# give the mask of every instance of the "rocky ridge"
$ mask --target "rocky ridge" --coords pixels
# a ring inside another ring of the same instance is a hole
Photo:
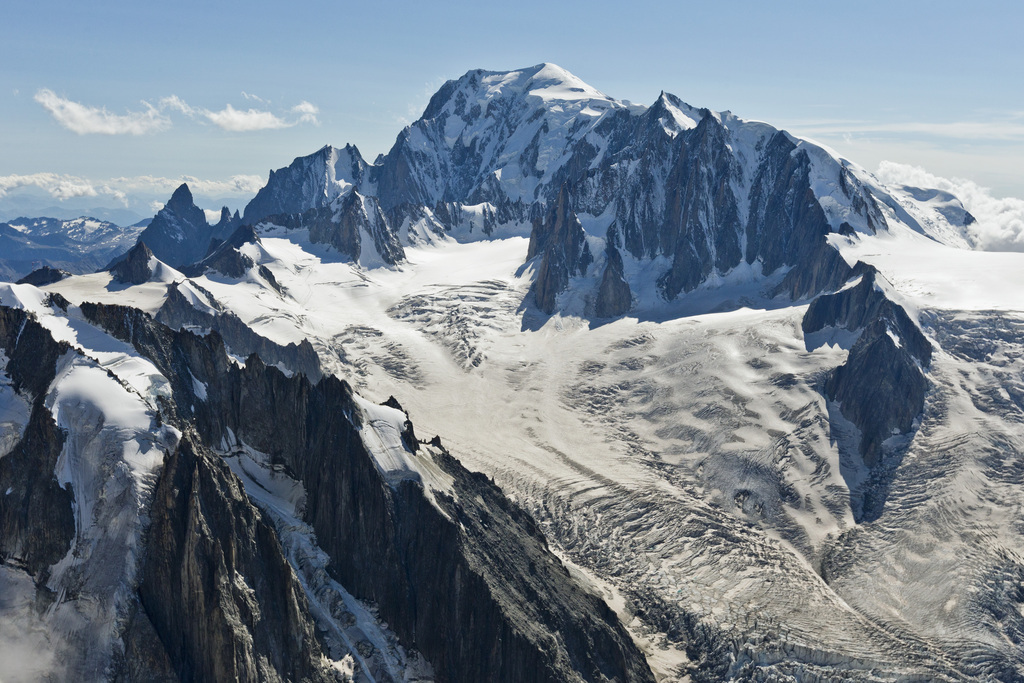
[[[177,188],[168,201],[139,236],[138,240],[145,243],[158,259],[174,267],[189,265],[203,258],[208,252],[212,239],[224,240],[239,226],[240,220],[237,213],[232,216],[226,207],[222,209],[220,221],[212,227],[207,221],[205,213],[196,204],[186,183]]]
[[[551,553],[531,519],[508,501],[486,478],[468,473],[438,443],[407,456],[424,460],[418,467],[451,484],[441,488],[416,473],[391,475],[363,445],[370,418],[345,383],[330,376],[313,385],[302,375],[287,377],[252,354],[241,369],[229,363],[217,334],[202,338],[160,326],[138,310],[92,304],[81,307],[84,317],[132,345],[171,378],[176,420],[189,419],[204,442],[213,444],[239,440],[264,453],[302,482],[306,490],[305,516],[331,559],[331,571],[355,595],[373,601],[402,641],[422,652],[435,668],[438,680],[457,680],[467,675],[475,680],[651,680],[646,664],[615,616],[602,601],[577,587]],[[276,429],[279,422],[295,426],[291,430]]]

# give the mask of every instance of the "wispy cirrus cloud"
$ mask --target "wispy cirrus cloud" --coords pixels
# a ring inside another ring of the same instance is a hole
[[[262,98],[256,95],[245,91],[241,91],[241,96],[248,101],[255,101],[265,105],[269,105],[270,101]]]
[[[143,101],[144,110],[119,114],[110,113],[106,108],[88,106],[61,97],[50,89],[40,89],[34,97],[35,101],[42,105],[60,125],[78,134],[131,135],[141,135],[161,131],[171,127],[171,120],[157,108]]]
[[[301,124],[319,125],[319,108],[307,101],[302,101],[282,115],[263,109],[236,109],[230,104],[219,110],[192,106],[176,95],[161,98],[156,105],[143,101],[143,110],[118,114],[112,113],[104,107],[88,106],[60,96],[50,89],[40,89],[33,98],[45,108],[59,125],[78,134],[139,135],[161,132],[171,128],[173,123],[168,113],[177,112],[193,119],[206,121],[227,132],[249,132],[289,128]],[[262,99],[243,93],[243,97],[265,103]]]
[[[60,201],[83,197],[110,197],[127,206],[127,195],[144,193],[159,194],[169,194],[184,182],[194,193],[211,196],[254,194],[264,185],[261,177],[252,175],[238,175],[225,179],[203,179],[192,176],[181,176],[174,178],[151,176],[119,177],[96,181],[73,175],[52,173],[35,173],[37,174],[0,176],[0,197],[4,197],[8,192],[23,187],[38,187]]]

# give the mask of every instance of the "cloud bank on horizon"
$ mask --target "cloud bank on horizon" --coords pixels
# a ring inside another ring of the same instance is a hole
[[[143,109],[115,115],[104,107],[89,106],[60,96],[51,89],[39,89],[34,98],[52,117],[59,125],[79,135],[143,135],[162,132],[171,128],[174,124],[167,112],[176,112],[195,120],[206,121],[227,132],[250,132],[288,128],[303,124],[319,125],[318,106],[304,100],[287,110],[284,117],[265,109],[236,109],[229,103],[221,111],[192,106],[176,95],[162,98],[156,105],[143,101]],[[268,103],[257,97],[243,92],[244,99]]]
[[[158,193],[169,194],[183,183],[187,183],[194,193],[210,196],[227,195],[247,195],[254,194],[265,185],[262,177],[253,175],[236,175],[224,180],[201,179],[193,176],[180,176],[176,178],[153,176],[119,177],[101,181],[92,181],[79,176],[53,173],[35,173],[37,174],[0,176],[0,199],[8,193],[21,187],[35,187],[43,190],[58,201],[84,197],[109,197],[127,206],[129,193]]]
[[[946,178],[930,173],[922,167],[882,160],[875,174],[886,185],[899,185],[942,190],[950,193],[957,197],[977,221],[966,228],[975,248],[986,251],[1024,251],[1024,199],[994,197],[988,189],[970,180],[959,178]]]

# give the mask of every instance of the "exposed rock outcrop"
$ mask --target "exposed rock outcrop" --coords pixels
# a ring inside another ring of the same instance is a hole
[[[71,273],[65,270],[44,266],[35,270],[18,280],[15,284],[30,284],[37,287],[41,287],[58,282],[71,275]]]
[[[272,272],[263,265],[257,265],[251,257],[241,252],[241,248],[246,244],[259,244],[260,240],[252,226],[240,226],[225,240],[214,239],[211,243],[209,253],[199,262],[182,268],[182,272],[189,277],[198,277],[210,269],[232,278],[242,278],[253,268],[274,289],[280,292],[281,288]]]
[[[311,208],[295,214],[277,214],[265,217],[262,221],[290,229],[308,229],[310,242],[331,246],[347,259],[371,265],[389,264],[393,265],[405,260],[405,253],[396,232],[391,226],[375,198],[364,196],[353,190],[326,206]]]
[[[421,466],[447,482],[441,489],[419,477],[386,472],[364,445],[361,432],[371,429],[347,384],[329,375],[314,386],[303,376],[288,377],[252,355],[241,369],[227,363],[218,335],[200,337],[159,326],[138,310],[114,306],[92,306],[81,309],[86,317],[137,348],[171,378],[177,414],[190,418],[205,442],[216,443],[232,436],[266,454],[305,484],[305,517],[331,559],[330,571],[354,594],[377,605],[380,615],[407,646],[418,649],[433,665],[438,680],[567,681],[653,681],[646,662],[611,610],[599,598],[579,588],[551,552],[534,522],[483,476],[470,473],[438,446],[405,456],[423,460]],[[194,377],[205,386],[203,399],[195,397],[194,382],[181,377]]]
[[[255,196],[244,209],[244,223],[253,225],[271,216],[300,214],[310,209],[326,207],[349,187],[359,187],[363,180],[367,165],[354,145],[347,145],[343,148],[334,148],[329,145],[308,156],[296,158],[288,167],[270,171],[267,183]]]
[[[174,454],[168,455],[154,497],[141,582],[138,591],[140,602],[180,680],[213,681],[334,681],[324,666],[303,591],[280,547],[275,531],[249,501],[238,480],[220,459],[211,455],[185,435]]]
[[[620,316],[628,312],[632,304],[632,294],[629,286],[624,277],[622,256],[614,246],[610,246],[606,251],[606,263],[598,290],[595,306],[595,315],[599,318],[608,318]]]
[[[657,237],[661,247],[660,252],[672,257],[672,265],[659,282],[667,298],[674,298],[681,291],[690,291],[706,279],[713,270],[723,274],[741,261],[739,209],[729,181],[735,172],[724,129],[708,112],[693,130],[679,136],[682,146],[665,182],[665,204],[664,225]]]
[[[563,186],[554,204],[541,220],[535,220],[531,234],[527,260],[542,256],[533,288],[538,307],[547,314],[552,314],[556,308],[555,297],[568,286],[570,276],[583,276],[593,260],[581,223],[572,209],[568,188]]]
[[[214,330],[220,335],[231,352],[243,357],[256,353],[268,363],[281,366],[305,375],[315,382],[323,375],[318,355],[308,340],[284,345],[272,341],[255,332],[234,314],[220,309],[216,315],[197,308],[182,294],[179,283],[171,283],[165,301],[155,316],[156,320],[175,329],[185,328]],[[217,304],[211,297],[206,302],[213,307]],[[193,283],[192,288],[199,288]]]
[[[179,267],[193,263],[203,258],[207,254],[212,238],[225,239],[237,226],[233,218],[226,218],[224,210],[217,226],[210,226],[202,209],[195,205],[192,193],[186,184],[182,184],[139,236],[139,241],[145,242],[157,258],[173,267]]]
[[[873,470],[883,466],[887,440],[911,432],[918,417],[922,414],[929,383],[926,372],[931,362],[932,344],[903,308],[886,295],[889,286],[873,266],[858,262],[851,270],[852,278],[846,286],[836,293],[819,296],[809,306],[802,323],[805,338],[839,328],[856,335],[844,364],[834,369],[826,378],[824,388],[827,398],[836,403],[843,416],[860,430],[859,451],[865,465]],[[884,497],[865,501],[864,508],[855,511],[859,517],[877,517]]]
[[[242,224],[241,218],[237,209],[232,215],[228,207],[224,206],[221,210],[221,214],[219,220],[213,227],[213,231],[214,235],[229,235]]]
[[[145,242],[140,241],[123,256],[113,262],[108,269],[115,281],[125,284],[138,285],[149,281],[153,274],[152,265],[154,255]]]
[[[8,454],[0,458],[0,503],[0,561],[21,566],[40,583],[45,583],[47,569],[67,553],[74,537],[73,491],[60,485],[54,474],[65,440],[44,403],[47,389],[55,377],[58,360],[71,351],[67,343],[54,341],[49,332],[23,310],[0,306],[0,347],[9,359],[6,370],[11,379],[13,389],[32,402],[30,417],[21,439]]]
[[[371,240],[373,249],[384,263],[395,264],[404,259],[404,251],[390,227],[376,200],[372,198],[364,197],[355,190],[337,200],[333,205],[329,220],[323,220],[324,216],[310,224],[310,238],[314,243],[328,244],[355,261],[359,261],[364,251],[363,239],[366,234]]]

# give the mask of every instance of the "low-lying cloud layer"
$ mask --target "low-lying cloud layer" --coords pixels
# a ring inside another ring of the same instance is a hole
[[[126,197],[134,193],[169,194],[183,183],[187,183],[194,193],[211,196],[254,194],[264,185],[262,178],[254,175],[237,175],[225,180],[200,179],[193,176],[182,176],[175,178],[152,176],[119,177],[101,181],[93,181],[77,176],[52,173],[35,173],[37,174],[0,176],[0,199],[12,190],[23,187],[36,187],[44,190],[59,201],[82,197],[111,197],[127,206]]]
[[[61,97],[50,89],[40,89],[33,98],[47,110],[59,125],[78,134],[141,135],[165,131],[174,125],[168,112],[180,113],[192,119],[208,122],[228,132],[248,132],[288,128],[301,124],[319,125],[319,108],[307,101],[303,101],[279,115],[270,111],[252,108],[240,110],[228,103],[223,109],[215,110],[192,106],[176,95],[162,98],[156,105],[143,101],[143,110],[118,114],[111,113],[104,107],[93,107]],[[266,102],[244,92],[245,99]]]
[[[988,188],[983,187],[972,181],[960,178],[947,179],[930,173],[921,167],[886,161],[882,161],[875,175],[885,184],[939,189],[954,194],[977,221],[966,228],[976,248],[988,251],[1024,251],[1024,199],[994,197]]]

